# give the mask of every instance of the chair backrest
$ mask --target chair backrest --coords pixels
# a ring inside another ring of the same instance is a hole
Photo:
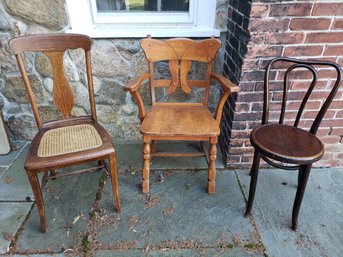
[[[292,72],[298,69],[304,69],[311,73],[311,81],[307,90],[302,100],[293,125],[294,127],[298,127],[301,118],[305,107],[313,91],[317,84],[318,80],[319,69],[330,68],[334,70],[334,75],[329,77],[335,81],[326,99],[323,99],[323,103],[314,119],[309,131],[309,132],[315,135],[328,108],[335,96],[339,88],[342,76],[342,69],[338,64],[328,61],[309,61],[294,59],[293,58],[279,57],[271,60],[266,69],[264,81],[264,101],[262,123],[263,124],[269,123],[269,98],[270,94],[269,89],[269,82],[274,79],[270,79],[273,76],[271,70],[278,67],[284,69],[286,66],[286,72],[278,74],[283,74],[283,91],[280,115],[279,118],[279,124],[283,124],[284,122],[288,97],[288,93],[290,86],[290,79]]]
[[[208,101],[210,84],[210,76],[212,67],[212,63],[221,44],[220,40],[213,38],[197,41],[185,38],[177,38],[166,40],[157,40],[149,37],[141,40],[141,46],[144,51],[149,64],[150,82],[150,88],[151,104],[154,105],[163,104],[156,101],[155,88],[168,87],[166,94],[172,94],[179,86],[187,94],[191,93],[193,87],[201,87],[205,89],[204,97],[202,103],[193,103],[195,104],[208,105]],[[205,63],[206,67],[204,73],[204,79],[197,80],[187,78],[191,67],[191,62],[198,62]],[[166,79],[157,78],[156,74],[154,74],[154,64],[163,61],[167,61],[169,64],[170,78]]]
[[[96,121],[93,81],[91,69],[91,61],[90,57],[91,41],[90,37],[85,35],[73,34],[47,34],[43,35],[33,35],[14,38],[10,40],[9,45],[16,57],[20,71],[22,75],[29,99],[35,118],[38,128],[42,128],[42,121],[29,79],[24,64],[22,53],[25,52],[43,52],[49,59],[51,63],[53,71],[53,102],[60,113],[63,119],[72,118],[72,110],[74,106],[74,93],[70,86],[66,77],[63,65],[63,57],[66,50],[78,49],[79,48],[83,49],[85,53],[85,58],[88,86],[91,114],[92,118]]]

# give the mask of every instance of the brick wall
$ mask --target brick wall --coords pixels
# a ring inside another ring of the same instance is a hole
[[[235,111],[224,116],[222,127],[223,134],[220,145],[222,147],[224,159],[229,167],[250,167],[253,155],[253,149],[250,144],[249,139],[250,132],[261,120],[262,113],[263,81],[264,68],[271,58],[279,56],[285,56],[306,59],[328,60],[337,62],[343,66],[343,1],[337,1],[281,1],[271,0],[257,1],[241,0],[243,1],[231,0],[228,15],[228,33],[225,60],[224,74],[240,85],[241,91],[227,102],[226,111],[232,106]],[[323,158],[316,166],[339,166],[343,167],[343,113],[342,86],[327,113],[317,134],[325,144],[326,152]],[[333,84],[332,71],[323,69],[319,72],[320,80],[308,104],[302,117],[303,128],[307,128],[308,121],[313,118]],[[299,105],[300,99],[308,85],[309,75],[299,70],[293,77],[289,96],[290,100],[287,111],[286,118],[290,119]],[[279,106],[282,90],[281,78],[284,70],[275,70],[275,80],[271,86],[272,93],[271,100],[272,118],[276,116],[276,110]]]

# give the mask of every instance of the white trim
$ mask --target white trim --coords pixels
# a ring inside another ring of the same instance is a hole
[[[149,34],[154,37],[196,37],[219,36],[221,31],[214,29],[214,25],[216,10],[216,0],[194,0],[190,1],[190,8],[195,9],[189,13],[175,13],[170,15],[154,13],[155,17],[151,17],[150,14],[120,13],[120,15],[106,14],[102,14],[95,18],[92,9],[92,3],[94,6],[95,0],[66,0],[71,28],[66,33],[79,33],[86,34],[94,38],[114,38],[127,37],[131,38],[140,37],[144,37]],[[149,14],[149,20],[146,19]],[[176,17],[177,22],[174,21]]]

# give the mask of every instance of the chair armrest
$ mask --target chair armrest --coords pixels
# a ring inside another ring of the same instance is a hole
[[[239,92],[239,87],[231,82],[230,80],[225,77],[221,75],[211,73],[211,79],[216,80],[220,85],[224,92],[228,92],[229,94],[237,92]]]
[[[143,81],[149,78],[151,74],[147,73],[142,76],[135,78],[131,80],[130,81],[128,85],[124,86],[123,90],[126,91],[130,92],[137,103],[139,111],[139,117],[141,122],[142,122],[145,116],[145,109],[144,104],[140,95],[138,91],[139,87],[142,85]]]
[[[219,125],[221,121],[223,107],[229,95],[233,93],[239,92],[239,87],[231,82],[231,81],[223,76],[216,74],[211,74],[211,79],[216,80],[220,85],[224,92],[221,96],[219,101],[215,112],[214,117],[218,123]]]
[[[131,92],[131,93],[135,91],[141,86],[144,81],[150,77],[150,74],[148,73],[145,74],[139,77],[133,78],[135,79],[130,80],[128,85],[124,86],[123,90]]]

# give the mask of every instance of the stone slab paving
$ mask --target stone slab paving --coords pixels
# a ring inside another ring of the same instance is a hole
[[[66,249],[74,247],[81,239],[82,235],[85,230],[87,221],[89,217],[89,213],[95,200],[97,190],[100,176],[103,172],[94,172],[82,174],[77,176],[63,177],[53,181],[48,181],[44,194],[45,208],[47,223],[47,229],[46,233],[41,233],[38,212],[36,205],[33,209],[28,219],[23,227],[23,230],[16,243],[15,253],[31,253],[52,252],[63,253]],[[81,166],[78,168],[85,168],[85,166]]]
[[[142,162],[143,158],[142,151],[143,146],[141,142],[137,143],[125,143],[121,142],[115,143],[118,166],[118,169],[124,170],[129,168],[141,170],[142,166]],[[154,157],[151,162],[151,170],[168,169],[207,169],[207,163],[205,157],[177,157],[173,158],[169,157]],[[198,151],[198,143],[190,142],[173,142],[169,143],[161,142],[157,144],[158,146],[158,151],[173,152],[194,152]],[[220,151],[218,149],[217,156],[216,165],[217,169],[224,169],[224,165],[221,159]]]
[[[21,152],[23,148],[29,142],[23,141],[14,141],[10,144],[15,148],[15,150],[11,150],[11,152],[5,155],[0,155],[0,166],[7,166],[11,165],[13,161]]]
[[[133,255],[140,253],[143,257],[147,253],[152,256],[159,256],[163,248],[170,249],[175,253],[184,251],[186,256],[194,256],[196,249],[201,249],[210,254],[220,250],[228,252],[226,256],[263,256],[263,250],[256,254],[254,250],[260,247],[259,236],[249,220],[244,218],[242,213],[245,203],[234,172],[219,171],[217,175],[217,191],[215,195],[208,195],[206,191],[207,183],[207,171],[189,171],[179,172],[165,171],[163,175],[165,180],[161,185],[154,181],[158,172],[152,172],[150,196],[142,194],[136,185],[140,183],[141,175],[137,173],[133,174],[125,173],[119,177],[120,193],[123,208],[120,214],[115,213],[110,183],[106,183],[96,214],[90,221],[87,232],[90,239],[89,249],[107,250],[130,249],[129,253]],[[234,255],[235,251],[239,251],[240,255]],[[171,256],[166,252],[166,256]]]
[[[288,256],[292,257],[301,256],[316,256],[339,257],[343,256],[343,169],[313,169],[310,175],[299,216],[299,226],[297,232],[293,232],[290,228],[291,224],[291,214],[296,190],[297,178],[297,172],[293,171],[274,170],[262,170],[259,175],[257,188],[253,212],[253,216],[260,233],[267,252],[269,257]],[[247,173],[241,172],[236,172],[242,184],[245,191],[248,192],[250,178]]]
[[[0,254],[6,253],[10,245],[12,240],[29,212],[33,203],[26,203],[4,202],[0,202]]]
[[[29,145],[26,145],[21,151],[19,156],[15,158],[13,162],[10,167],[5,171],[0,180],[0,201],[26,201],[27,197],[33,198],[33,195],[31,187],[24,169],[24,164]]]

